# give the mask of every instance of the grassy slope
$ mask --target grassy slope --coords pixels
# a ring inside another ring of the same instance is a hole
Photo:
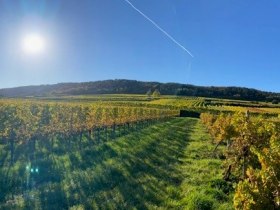
[[[165,123],[155,125],[138,132],[134,132],[128,135],[92,148],[88,147],[82,151],[68,152],[53,152],[49,157],[48,162],[51,162],[53,172],[57,180],[39,185],[35,189],[35,199],[29,199],[23,204],[26,208],[47,209],[59,209],[72,207],[74,209],[92,208],[97,209],[191,209],[195,206],[207,210],[210,205],[215,209],[230,209],[231,204],[223,192],[210,186],[211,180],[220,179],[222,172],[221,161],[211,158],[210,151],[213,147],[210,143],[209,136],[198,119],[186,118],[177,118]],[[42,174],[43,177],[49,174]]]

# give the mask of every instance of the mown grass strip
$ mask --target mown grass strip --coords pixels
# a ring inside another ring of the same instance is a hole
[[[18,200],[19,205],[13,204],[10,209],[24,208],[31,209],[131,209],[230,209],[231,204],[222,189],[210,185],[220,180],[222,172],[221,161],[213,158],[210,153],[212,146],[209,136],[198,119],[188,118],[177,118],[167,122],[154,125],[139,131],[135,131],[123,137],[97,145],[90,146],[81,150],[73,150],[69,151],[63,147],[59,153],[41,155],[42,159],[38,161],[49,173],[41,173],[38,179],[43,181],[35,185],[31,193],[35,199],[25,198],[23,203]],[[9,205],[3,205],[5,209],[9,209]]]

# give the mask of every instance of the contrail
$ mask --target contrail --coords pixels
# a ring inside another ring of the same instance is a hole
[[[191,57],[194,57],[191,52],[187,49],[174,38],[167,32],[151,19],[137,8],[128,0],[123,0],[127,3],[136,11],[140,14],[151,23],[159,30],[165,35],[178,46],[183,50],[188,53]]]

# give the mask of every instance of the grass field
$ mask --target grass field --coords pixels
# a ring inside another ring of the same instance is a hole
[[[219,182],[222,175],[222,161],[211,157],[212,146],[209,136],[198,119],[190,118],[176,118],[164,123],[160,123],[108,142],[92,147],[88,147],[81,150],[64,151],[61,147],[54,148],[53,152],[47,155],[45,150],[41,155],[42,159],[38,161],[39,167],[46,167],[43,171],[47,172],[31,177],[34,183],[32,188],[24,196],[20,194],[14,196],[7,202],[0,205],[0,209],[14,209],[18,208],[37,209],[156,209],[230,209],[231,202],[223,189],[214,184]],[[11,171],[20,170],[26,165],[19,159]],[[43,182],[38,180],[49,180]]]

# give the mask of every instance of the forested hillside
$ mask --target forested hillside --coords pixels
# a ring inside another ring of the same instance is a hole
[[[51,85],[28,86],[12,88],[0,89],[0,97],[12,97],[51,96],[74,95],[99,94],[144,94],[150,91],[159,90],[162,95],[174,95],[191,96],[208,97],[219,98],[236,99],[256,101],[268,101],[277,103],[280,99],[280,93],[275,93],[246,88],[236,87],[208,87],[191,85],[187,84],[171,83],[147,82],[132,80],[106,80],[102,81],[89,82],[77,83],[62,83]]]

